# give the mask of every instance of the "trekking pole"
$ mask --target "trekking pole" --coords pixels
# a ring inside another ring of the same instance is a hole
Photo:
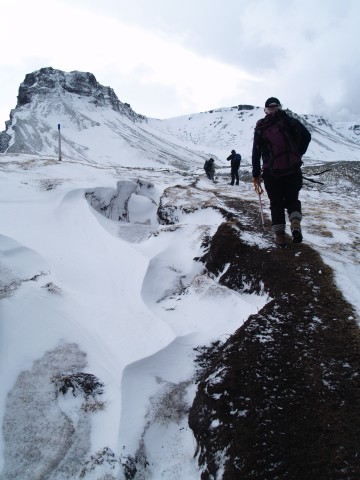
[[[263,229],[265,229],[264,220],[263,207],[262,203],[261,196],[264,192],[261,185],[261,179],[258,181],[253,181],[254,188],[259,197],[259,203],[260,209],[261,221]]]
[[[261,197],[261,195],[259,192],[259,202],[260,208],[261,220],[263,229],[265,229],[264,221],[263,208]]]

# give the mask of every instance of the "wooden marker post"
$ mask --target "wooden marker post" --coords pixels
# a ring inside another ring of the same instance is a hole
[[[61,149],[61,137],[60,128],[60,124],[58,124],[58,146],[59,154],[59,158],[58,158],[60,162],[62,160]]]

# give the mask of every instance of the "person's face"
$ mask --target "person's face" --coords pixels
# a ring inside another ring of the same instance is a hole
[[[271,106],[264,108],[264,111],[266,115],[271,115],[277,112],[282,107],[276,106]]]

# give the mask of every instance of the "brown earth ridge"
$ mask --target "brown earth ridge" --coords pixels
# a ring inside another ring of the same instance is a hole
[[[201,260],[211,274],[218,275],[224,272],[218,282],[241,293],[266,292],[271,299],[258,313],[253,315],[223,344],[217,343],[199,350],[199,381],[197,393],[189,415],[189,423],[197,442],[197,458],[202,471],[200,479],[249,480],[358,480],[360,476],[360,398],[359,394],[360,348],[359,330],[354,309],[345,299],[335,284],[331,268],[324,264],[319,254],[306,244],[291,244],[285,249],[252,245],[242,241],[239,232],[254,232],[258,213],[251,202],[222,198],[229,210],[239,212],[230,221],[222,223],[209,243],[208,250]],[[271,238],[270,228],[263,232],[259,225],[258,231]]]

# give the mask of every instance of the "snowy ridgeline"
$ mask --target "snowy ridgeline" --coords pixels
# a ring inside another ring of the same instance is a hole
[[[57,127],[61,124],[61,146],[63,157],[109,165],[114,161],[119,165],[132,167],[141,165],[170,167],[186,171],[194,165],[201,167],[205,158],[213,157],[219,165],[226,165],[226,158],[234,147],[246,161],[250,160],[254,128],[257,121],[264,115],[263,108],[250,105],[239,105],[162,120],[147,118],[134,112],[128,104],[120,102],[112,89],[99,84],[91,73],[77,71],[68,73],[50,68],[45,68],[27,75],[20,87],[17,105],[11,112],[4,132],[0,133],[0,152],[56,156],[59,152]],[[289,112],[306,124],[312,134],[312,141],[306,156],[308,163],[350,160],[360,160],[360,125],[355,123],[333,122],[318,115],[299,115]]]

